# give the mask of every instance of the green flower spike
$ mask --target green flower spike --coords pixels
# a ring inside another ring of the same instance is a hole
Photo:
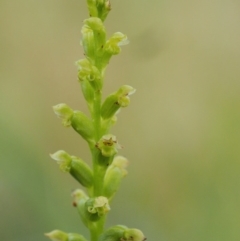
[[[104,187],[103,194],[110,199],[112,198],[118,189],[120,185],[122,178],[126,176],[127,174],[126,168],[128,164],[128,160],[125,158],[121,156],[116,156],[118,157],[115,157],[112,163],[108,168],[104,178]]]
[[[80,111],[75,111],[65,104],[60,104],[53,107],[54,112],[61,119],[64,126],[71,126],[87,143],[91,153],[92,161],[92,165],[91,169],[82,159],[71,155],[62,150],[58,151],[50,156],[59,164],[61,171],[68,172],[86,189],[86,194],[83,190],[77,189],[72,193],[73,199],[73,205],[77,210],[83,223],[89,231],[90,235],[90,241],[144,241],[145,237],[141,231],[137,229],[130,229],[125,226],[118,225],[107,229],[105,228],[106,216],[110,209],[109,203],[113,198],[121,183],[122,178],[127,175],[126,169],[128,162],[126,158],[119,156],[115,157],[121,147],[118,143],[116,137],[109,133],[112,126],[117,120],[116,114],[124,107],[127,107],[130,103],[130,95],[134,93],[135,89],[128,85],[124,85],[110,95],[103,101],[102,96],[105,71],[108,64],[113,55],[118,55],[121,51],[121,46],[128,44],[129,42],[126,35],[120,32],[116,32],[107,40],[106,30],[103,23],[111,9],[110,0],[86,0],[90,18],[85,19],[81,32],[82,36],[81,41],[84,51],[85,58],[77,61],[76,64],[78,68],[78,78],[83,95],[87,103],[89,111],[89,117]],[[59,230],[55,230],[45,235],[53,241],[88,241],[82,236],[75,233],[66,233]]]
[[[126,107],[130,104],[130,100],[129,96],[135,93],[136,89],[128,85],[124,85],[117,91],[109,95],[106,99],[102,105],[101,112],[101,117],[104,119],[109,119],[113,117],[121,107]]]
[[[53,159],[60,165],[60,169],[65,172],[69,172],[75,179],[85,187],[89,188],[92,186],[93,182],[93,175],[92,171],[88,165],[82,160],[81,159],[74,156],[70,156],[69,154],[62,150],[61,150],[49,156]]]

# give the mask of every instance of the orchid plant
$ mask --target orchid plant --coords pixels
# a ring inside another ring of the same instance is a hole
[[[62,171],[68,173],[79,182],[85,190],[79,189],[75,190],[72,194],[73,200],[73,204],[76,208],[84,225],[89,229],[91,241],[143,241],[146,239],[144,235],[140,230],[133,228],[129,228],[123,225],[116,225],[106,229],[105,224],[107,215],[110,210],[110,204],[120,185],[122,179],[127,173],[126,169],[128,161],[125,157],[116,155],[121,147],[118,142],[116,137],[110,133],[110,129],[117,121],[116,115],[120,109],[128,106],[130,102],[129,96],[135,92],[134,88],[128,85],[121,86],[118,90],[111,94],[102,102],[102,91],[105,73],[106,68],[112,56],[121,53],[121,46],[127,44],[128,40],[126,35],[120,32],[116,32],[108,40],[106,36],[106,30],[103,23],[107,17],[111,9],[110,0],[86,0],[90,17],[85,20],[81,31],[82,35],[81,45],[83,46],[85,58],[77,61],[78,73],[78,79],[91,116],[90,118],[81,111],[73,110],[66,104],[62,103],[53,107],[54,112],[62,121],[63,126],[68,127],[72,127],[88,144],[92,158],[92,168],[81,158],[68,154],[65,150],[60,150],[51,155],[52,159],[56,161]],[[77,233],[69,233],[57,230],[44,234],[53,241],[87,241],[88,239]]]

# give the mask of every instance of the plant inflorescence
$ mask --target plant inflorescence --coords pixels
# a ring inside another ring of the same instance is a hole
[[[91,116],[89,119],[83,112],[74,110],[67,105],[62,103],[53,107],[54,112],[62,120],[62,124],[67,127],[72,127],[88,144],[92,158],[92,168],[85,161],[62,150],[60,150],[50,156],[59,164],[61,170],[70,174],[85,188],[85,191],[78,189],[72,193],[74,206],[76,207],[84,225],[89,229],[91,241],[142,241],[146,238],[140,230],[133,228],[129,228],[123,225],[118,225],[105,229],[105,222],[107,214],[110,210],[110,204],[114,196],[120,185],[122,179],[127,173],[126,169],[128,162],[125,157],[116,155],[121,147],[114,135],[110,134],[110,130],[117,120],[116,115],[120,109],[129,105],[130,101],[129,96],[135,92],[134,88],[128,85],[121,86],[118,90],[111,94],[102,102],[102,91],[104,80],[105,70],[112,56],[121,53],[121,46],[128,43],[127,36],[119,32],[114,33],[108,40],[106,36],[106,31],[103,23],[111,9],[110,0],[87,0],[87,4],[90,17],[85,20],[81,31],[82,35],[81,42],[84,50],[85,58],[77,61],[78,71],[78,79]],[[55,230],[45,235],[54,241],[87,241],[87,239],[81,235],[76,233],[67,233],[59,230]]]

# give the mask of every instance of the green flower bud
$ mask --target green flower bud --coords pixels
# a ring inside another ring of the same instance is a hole
[[[92,186],[93,182],[93,175],[92,171],[88,165],[82,160],[81,159],[74,156],[70,156],[69,154],[62,150],[61,150],[51,155],[52,159],[56,160],[59,165],[60,165],[60,169],[65,172],[69,172],[75,179],[85,187],[89,188]]]
[[[105,215],[110,211],[110,207],[108,201],[109,200],[105,197],[101,196],[96,198],[91,198],[87,200],[85,204],[85,208],[86,208],[89,220],[93,222],[96,221],[98,221],[101,217]]]
[[[70,173],[75,179],[85,187],[90,188],[93,184],[93,175],[92,171],[88,165],[82,160],[80,158],[74,157],[72,156],[71,166]]]
[[[105,231],[99,238],[99,241],[121,241],[123,240],[124,232],[124,231],[128,229],[127,228],[126,226],[119,225],[115,225],[117,226],[114,226]]]
[[[132,87],[128,85],[124,85],[117,91],[108,96],[102,105],[101,112],[101,117],[104,119],[108,119],[113,117],[120,108],[121,107],[126,107],[130,104],[130,100],[129,95],[133,94],[136,90]]]
[[[125,226],[118,225],[112,227],[107,230],[100,236],[99,241],[138,241],[142,241],[146,240],[145,236],[143,234],[140,230],[136,229],[129,229]]]
[[[56,115],[61,119],[62,119],[62,124],[67,127],[71,125],[71,119],[73,114],[73,110],[67,105],[63,103],[53,106],[53,109]]]
[[[128,164],[128,160],[125,158],[121,156],[116,156],[118,157],[115,157],[112,163],[108,168],[104,178],[104,186],[103,195],[111,199],[118,189],[120,185],[122,178],[126,176],[127,174],[126,168]]]
[[[68,241],[68,234],[59,230],[55,230],[49,233],[46,233],[45,236],[46,236],[52,240],[53,241]]]
[[[87,240],[84,236],[74,233],[69,233],[68,236],[68,241],[87,241]]]
[[[71,124],[74,130],[79,133],[82,137],[84,139],[88,142],[93,142],[94,136],[93,138],[94,133],[93,126],[92,122],[86,115],[79,111],[74,111],[74,113],[71,120]]]
[[[128,241],[143,241],[147,239],[145,237],[141,230],[137,229],[126,229],[128,230],[124,231],[123,239],[121,240]]]
[[[102,88],[101,75],[98,69],[90,63],[90,61],[86,59],[82,59],[78,61],[77,60],[78,72],[78,78],[80,82],[83,81],[88,81],[94,90],[99,90]],[[88,98],[89,100],[89,97]]]

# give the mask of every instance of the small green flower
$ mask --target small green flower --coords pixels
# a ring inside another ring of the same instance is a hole
[[[60,169],[65,172],[69,172],[75,179],[85,187],[89,188],[92,186],[93,182],[93,175],[92,171],[88,165],[81,159],[74,156],[70,156],[69,154],[62,150],[61,150],[49,156],[53,159],[60,165]]]
[[[101,75],[101,74],[96,66],[92,65],[89,60],[85,59],[80,59],[82,60],[77,61],[78,71],[78,78],[80,82],[83,81],[88,81],[93,89],[95,90],[99,90],[102,88]]]
[[[119,54],[121,51],[121,46],[127,45],[129,43],[129,39],[128,41],[127,36],[120,32],[115,32],[110,39],[106,41],[106,42],[103,49],[102,60],[102,68],[105,68],[106,66],[109,62],[112,56],[115,55]]]
[[[98,196],[100,197],[94,198],[89,199],[86,203],[87,210],[90,214],[97,215],[99,217],[101,217],[105,215],[110,211],[110,207],[107,198],[103,196]]]
[[[121,107],[126,107],[130,104],[130,100],[129,96],[135,93],[136,90],[132,87],[128,85],[124,85],[117,91],[109,95],[106,99],[102,105],[101,112],[101,117],[104,119],[108,119],[113,117]]]
[[[103,156],[108,157],[114,156],[118,151],[116,150],[118,149],[122,148],[121,147],[118,143],[115,136],[111,134],[110,134],[103,136],[96,145],[96,146],[100,151]]]

